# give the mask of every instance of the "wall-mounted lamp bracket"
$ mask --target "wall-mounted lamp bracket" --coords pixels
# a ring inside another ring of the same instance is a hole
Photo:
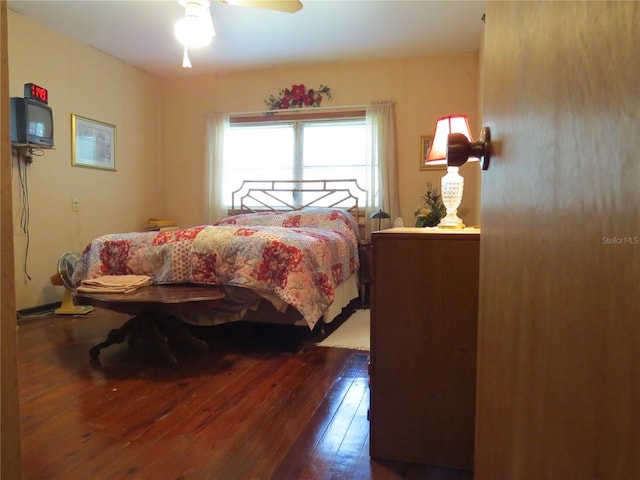
[[[470,142],[464,134],[454,133],[448,135],[447,152],[447,165],[459,167],[466,163],[468,159],[474,157],[479,159],[483,170],[488,170],[491,156],[491,133],[489,127],[484,127],[481,132],[480,138],[474,142]]]

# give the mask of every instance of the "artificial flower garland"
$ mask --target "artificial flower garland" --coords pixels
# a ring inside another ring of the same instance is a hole
[[[318,89],[306,89],[305,85],[302,84],[298,85],[294,85],[290,88],[281,89],[278,96],[271,95],[265,100],[265,104],[268,106],[269,110],[284,110],[292,108],[313,107],[319,107],[324,97],[331,99],[332,97],[329,87],[321,84]]]

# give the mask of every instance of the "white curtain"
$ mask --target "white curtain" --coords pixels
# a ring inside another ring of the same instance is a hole
[[[394,103],[390,101],[377,101],[366,107],[366,117],[368,148],[367,155],[368,173],[365,188],[367,192],[365,232],[366,238],[369,238],[372,226],[368,216],[381,209],[390,215],[391,221],[400,216],[397,157],[396,151]],[[214,223],[226,217],[227,209],[223,197],[223,168],[224,136],[229,124],[229,115],[224,113],[206,114],[205,160],[204,171],[204,223]]]
[[[368,152],[367,156],[368,172],[366,189],[367,195],[365,236],[369,239],[372,225],[368,218],[375,211],[382,210],[390,215],[391,222],[400,215],[398,184],[398,172],[395,135],[395,124],[394,103],[390,101],[377,101],[366,107],[366,118],[368,142]],[[378,184],[378,189],[373,187]]]
[[[223,183],[223,169],[224,135],[229,123],[229,114],[221,113],[206,114],[205,153],[204,178],[204,223],[209,224],[219,221],[227,216],[227,207],[224,203],[222,181]]]

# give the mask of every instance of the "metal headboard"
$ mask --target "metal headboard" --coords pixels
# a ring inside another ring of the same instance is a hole
[[[232,204],[230,214],[251,213],[270,211],[298,211],[306,208],[319,207],[340,208],[350,212],[361,224],[364,220],[364,207],[359,200],[365,192],[358,184],[356,179],[333,180],[245,180],[240,187],[232,193]]]

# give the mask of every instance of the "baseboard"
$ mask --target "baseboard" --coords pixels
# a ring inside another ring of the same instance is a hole
[[[19,321],[27,317],[32,317],[53,314],[53,311],[61,305],[61,302],[56,302],[29,308],[16,311],[17,316],[17,320]]]

